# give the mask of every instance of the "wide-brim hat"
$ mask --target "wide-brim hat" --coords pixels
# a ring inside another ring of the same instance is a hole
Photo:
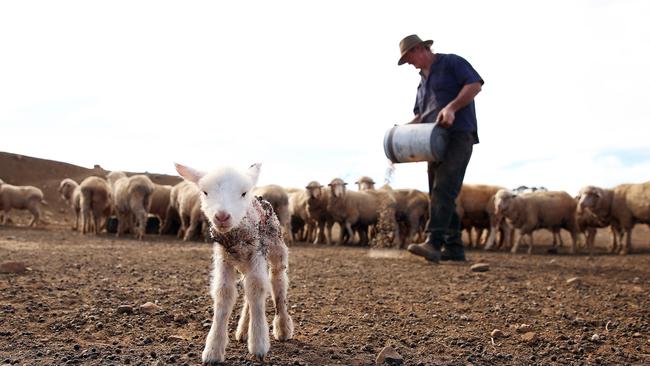
[[[418,35],[414,34],[406,37],[401,40],[399,44],[400,52],[400,57],[398,61],[398,66],[405,63],[404,56],[412,49],[418,45],[423,44],[427,47],[429,47],[433,44],[433,40],[422,41]]]

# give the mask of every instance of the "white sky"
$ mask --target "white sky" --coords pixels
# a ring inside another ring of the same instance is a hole
[[[413,33],[434,41],[434,52],[461,54],[473,65],[486,82],[476,101],[480,140],[468,168],[465,183],[541,186],[574,194],[586,183],[607,187],[626,182],[650,181],[650,114],[647,109],[650,104],[650,1],[331,1],[24,1],[0,1],[0,150],[91,167],[97,163],[106,169],[174,174],[173,161],[204,169],[226,164],[245,167],[258,160],[264,163],[260,183],[299,187],[314,179],[324,183],[341,176],[351,184],[363,174],[382,182],[388,163],[383,151],[383,136],[390,127],[410,120],[419,76],[411,65],[397,66],[399,39]],[[398,164],[392,186],[426,189],[426,164]]]

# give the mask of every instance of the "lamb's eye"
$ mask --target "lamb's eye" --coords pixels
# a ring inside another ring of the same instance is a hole
[[[208,195],[207,191],[203,191],[203,193],[206,197]]]
[[[243,198],[246,196],[247,192],[243,192],[241,195],[242,199]]]

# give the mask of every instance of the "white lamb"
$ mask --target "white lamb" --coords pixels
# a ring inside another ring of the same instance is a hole
[[[244,302],[235,337],[239,341],[248,340],[248,351],[259,359],[263,359],[270,347],[269,331],[265,313],[266,298],[270,289],[276,312],[273,322],[273,335],[278,340],[287,340],[293,337],[293,322],[287,310],[288,264],[288,250],[282,238],[280,224],[269,202],[254,198],[252,193],[259,176],[260,164],[254,164],[245,172],[226,167],[205,173],[176,163],[176,170],[185,179],[196,184],[201,192],[201,208],[210,223],[212,236],[215,240],[211,289],[214,306],[212,325],[207,337],[201,360],[205,363],[223,362],[228,341],[228,320],[232,312],[237,293],[236,284],[236,269],[244,276]]]

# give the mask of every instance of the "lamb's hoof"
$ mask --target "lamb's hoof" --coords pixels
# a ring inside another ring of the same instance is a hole
[[[237,330],[235,337],[236,341],[241,342],[246,342],[247,340],[247,333],[243,331],[242,332],[238,331]]]
[[[273,333],[276,340],[283,341],[290,340],[293,336],[293,324],[292,319],[289,315],[287,318],[283,318],[275,316],[273,323]]]
[[[253,354],[251,355],[254,360],[259,363],[264,363],[264,361],[265,355],[259,354]]]
[[[214,349],[213,349],[206,347],[203,352],[202,355],[202,360],[203,364],[214,365],[222,363],[225,361],[225,352],[220,352]]]
[[[267,339],[261,339],[258,344],[254,344],[252,340],[249,337],[248,342],[248,349],[250,354],[254,357],[261,361],[262,361],[268,352],[270,348],[270,339],[266,338]]]

